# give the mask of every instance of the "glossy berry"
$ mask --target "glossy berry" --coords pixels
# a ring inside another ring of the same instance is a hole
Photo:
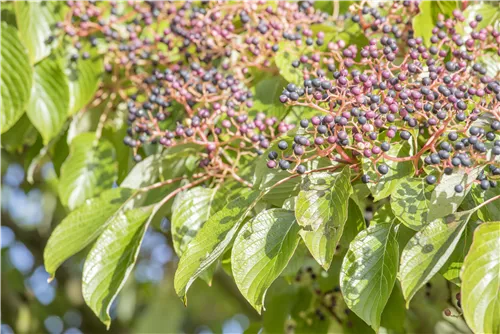
[[[459,193],[463,192],[464,188],[462,185],[456,185],[454,188],[455,192]]]
[[[384,175],[388,173],[389,169],[387,165],[383,164],[382,164],[380,165],[379,165],[377,169],[380,174]]]
[[[290,168],[290,162],[286,160],[280,160],[279,165],[279,166],[282,170],[286,170]]]
[[[288,148],[288,144],[287,142],[282,140],[282,142],[281,140],[278,144],[278,148],[282,150],[286,150]]]
[[[426,182],[431,185],[435,183],[436,183],[437,179],[434,175],[428,175],[426,178]]]

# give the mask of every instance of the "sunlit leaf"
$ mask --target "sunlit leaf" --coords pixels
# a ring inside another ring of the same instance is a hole
[[[260,313],[263,307],[266,291],[285,268],[292,257],[300,239],[298,234],[299,230],[293,212],[283,209],[270,209],[262,212],[244,225],[236,237],[232,251],[232,270],[235,281],[240,291],[255,309]]]
[[[399,248],[393,223],[380,223],[361,231],[352,242],[344,259],[340,276],[340,282],[343,296],[348,307],[375,330],[379,329],[382,313],[393,289],[396,278],[399,259]]]
[[[34,71],[33,84],[29,103],[27,107],[27,114],[33,124],[41,134],[45,145],[60,133],[68,117],[70,94],[67,79],[62,67],[60,59],[54,56],[49,56],[34,66]]]
[[[146,221],[152,212],[153,206],[135,209],[125,212],[121,212],[114,216],[105,230],[101,234],[88,254],[83,270],[82,291],[85,301],[104,324],[109,328],[111,319],[109,313],[113,301],[133,269],[138,255],[139,249],[147,227]]]
[[[401,283],[407,307],[416,292],[436,274],[448,260],[460,239],[469,219],[474,211],[466,211],[449,215],[443,218],[436,219],[425,226],[411,238],[403,251],[401,258],[401,265],[398,275]]]
[[[313,256],[316,260],[323,268],[328,269],[335,253],[336,248],[342,234],[347,217],[347,209],[349,198],[352,193],[352,189],[350,181],[350,167],[344,167],[341,172],[335,174],[321,173],[315,173],[307,176],[303,182],[296,203],[295,215],[299,224],[302,228],[300,234],[306,245]]]
[[[44,262],[46,271],[53,276],[58,267],[67,259],[83,249],[98,237],[106,227],[109,218],[112,217],[132,194],[132,190],[125,188],[115,188],[104,192],[98,197],[93,198],[87,201],[80,207],[73,211],[58,225],[52,233],[48,241],[44,251]]]
[[[72,210],[84,203],[85,200],[93,197],[103,191],[111,188],[117,177],[117,165],[115,159],[115,151],[112,145],[108,141],[101,139],[99,141],[93,133],[83,133],[75,138],[72,142],[70,148],[70,154],[61,167],[61,173],[59,185],[59,194],[62,203]]]
[[[215,213],[202,227],[181,258],[175,276],[175,288],[178,295],[186,302],[186,295],[187,291],[196,278],[197,278],[212,264],[221,257],[228,246],[232,241],[243,221],[250,211],[255,205],[260,195],[260,191],[247,191],[246,193],[242,193],[241,196],[227,204],[223,209]]]
[[[32,83],[32,72],[27,53],[18,36],[17,30],[3,22],[1,23],[1,57],[0,61],[1,73],[1,93],[2,101],[0,111],[1,134],[10,129],[21,117],[29,100]]]
[[[500,333],[500,319],[499,315],[500,305],[500,295],[499,291],[500,283],[500,221],[481,224],[475,231],[471,248],[465,259],[463,270],[461,274],[462,283],[461,294],[462,305],[466,321],[473,331],[477,333]]]

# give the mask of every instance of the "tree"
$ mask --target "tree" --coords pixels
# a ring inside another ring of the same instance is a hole
[[[499,4],[447,1],[425,2],[408,1],[373,4],[366,2],[132,2],[18,2],[2,2],[1,51],[3,195],[2,210],[2,282],[3,330],[23,332],[101,331],[160,332],[202,331],[205,324],[214,331],[283,332],[478,332],[500,332],[498,319],[499,295],[500,186],[500,139]]]

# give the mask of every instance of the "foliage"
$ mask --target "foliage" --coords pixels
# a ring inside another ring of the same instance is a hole
[[[240,293],[233,297],[253,320],[247,331],[324,333],[419,332],[453,328],[480,333],[500,333],[499,260],[500,91],[499,4],[451,1],[355,2],[101,2],[89,1],[47,2],[2,2],[1,47],[1,106],[2,159],[23,161],[28,187],[45,182],[43,169],[51,165],[55,174],[48,187],[59,214],[44,241],[43,259],[50,281],[64,276],[65,268],[76,258],[81,260],[81,298],[103,324],[113,331],[114,309],[128,296],[131,279],[149,231],[169,225],[168,239],[178,258],[174,274],[165,276],[161,302],[150,301],[152,311],[176,303],[173,291],[186,305],[189,300],[211,295],[198,278],[219,289],[222,279]],[[182,329],[171,317],[163,328]],[[142,323],[139,330],[159,331]]]

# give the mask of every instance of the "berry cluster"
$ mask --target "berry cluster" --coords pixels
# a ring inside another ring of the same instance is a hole
[[[290,126],[278,121],[274,116],[270,118],[260,111],[249,117],[252,106],[252,93],[237,79],[214,68],[205,71],[198,63],[193,63],[187,68],[173,66],[163,71],[156,69],[140,83],[140,94],[131,96],[128,106],[130,127],[124,143],[134,148],[135,152],[144,144],[152,143],[170,147],[178,144],[193,143],[201,145],[206,148],[206,153],[200,164],[205,167],[220,154],[219,149],[238,149],[245,153],[254,152],[261,155],[263,149],[267,149],[271,140],[277,135],[289,130]],[[141,155],[135,154],[136,161],[140,161]]]
[[[498,133],[500,129],[500,83],[498,74],[488,74],[480,59],[484,49],[499,49],[500,33],[492,28],[477,29],[477,23],[483,19],[479,14],[470,24],[471,34],[464,36],[458,34],[458,26],[464,19],[460,11],[454,11],[454,17],[438,22],[428,48],[421,38],[410,38],[403,44],[392,31],[373,38],[360,51],[356,45],[347,45],[341,40],[330,44],[326,53],[309,49],[289,65],[302,70],[304,80],[302,84],[290,83],[279,98],[282,103],[311,107],[324,114],[300,121],[301,129],[290,144],[284,140],[277,145],[282,155],[275,151],[269,153],[268,167],[305,173],[306,169],[302,163],[314,157],[326,157],[339,162],[359,166],[366,158],[375,166],[379,176],[389,173],[389,167],[382,161],[413,162],[417,174],[427,173],[428,184],[436,183],[442,173],[450,174],[457,168],[471,169],[490,165],[477,179],[483,190],[496,185],[496,181],[488,178],[499,174],[500,143]],[[399,148],[404,144],[413,146],[414,151],[411,155],[399,156]],[[362,182],[377,182],[365,174],[360,174]],[[464,187],[458,185],[455,191],[462,192]],[[286,151],[291,143],[292,152]]]

